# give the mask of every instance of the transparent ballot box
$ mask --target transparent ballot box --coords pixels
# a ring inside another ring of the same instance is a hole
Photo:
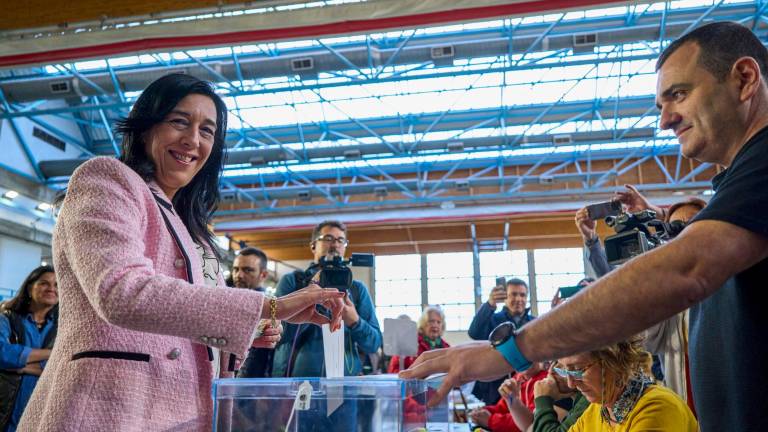
[[[262,431],[267,432],[380,432],[389,431],[439,432],[448,430],[449,412],[445,402],[433,408],[426,408],[426,402],[440,383],[441,377],[424,380],[403,380],[394,375],[368,375],[370,376],[335,378],[296,378],[226,379],[216,380],[213,385],[214,417],[213,431],[220,432]]]

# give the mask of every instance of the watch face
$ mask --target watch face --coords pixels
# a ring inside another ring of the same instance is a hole
[[[489,335],[489,339],[491,343],[494,347],[504,343],[515,333],[516,327],[513,322],[505,322],[496,327]]]

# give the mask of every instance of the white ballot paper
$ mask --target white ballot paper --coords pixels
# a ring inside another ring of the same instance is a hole
[[[322,327],[326,378],[343,378],[344,374],[344,326],[342,325],[340,329],[332,333],[328,324],[323,324]],[[343,384],[335,385],[327,384],[326,388],[327,394],[327,416],[329,416],[343,403]]]

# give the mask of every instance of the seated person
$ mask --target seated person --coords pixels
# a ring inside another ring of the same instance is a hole
[[[548,375],[545,379],[536,382],[534,386],[534,400],[535,408],[532,426],[529,430],[533,432],[567,432],[591,403],[577,390],[568,386],[565,378],[561,377],[550,368]]]
[[[534,398],[534,387],[535,383],[547,377],[547,370],[542,362],[534,362],[530,368],[504,381],[498,390],[501,397],[497,404],[473,410],[469,414],[471,421],[477,425],[494,432],[519,432],[527,429],[533,420]]]
[[[579,419],[590,403],[578,390],[569,386],[566,379],[555,373],[553,369],[557,363],[553,363],[546,378],[535,383],[534,388],[534,402],[535,406],[533,422],[528,431],[535,432],[566,432]],[[552,309],[569,299],[559,297],[559,290],[552,302]],[[584,288],[595,281],[589,277],[581,280],[577,285]]]
[[[408,356],[404,358],[404,365],[405,369],[409,368],[419,354],[433,349],[446,348],[450,346],[447,342],[442,339],[446,327],[444,311],[438,306],[427,306],[424,310],[418,322],[418,347],[417,356]],[[392,356],[387,372],[390,373],[398,373],[400,370],[400,356]]]
[[[669,389],[655,384],[649,374],[651,359],[650,354],[643,350],[643,337],[635,336],[629,340],[620,342],[598,350],[561,358],[553,370],[560,375],[567,378],[568,385],[579,390],[590,403],[589,407],[568,431],[575,432],[596,432],[603,431],[626,432],[645,431],[694,432],[698,431],[698,424],[691,411],[682,399]]]

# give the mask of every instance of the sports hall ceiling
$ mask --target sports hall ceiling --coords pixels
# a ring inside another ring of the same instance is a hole
[[[255,234],[288,227],[303,229],[321,219],[338,216],[362,228],[409,221],[413,224],[458,224],[466,231],[473,221],[495,219],[494,242],[505,238],[505,222],[527,215],[557,214],[606,197],[623,183],[636,183],[658,202],[669,203],[683,194],[706,195],[716,167],[680,158],[676,138],[658,128],[658,113],[654,105],[655,80],[654,61],[663,45],[696,25],[714,20],[733,20],[751,27],[761,39],[766,40],[766,1],[609,2],[605,1],[495,1],[327,0],[314,2],[280,1],[80,1],[64,6],[59,2],[41,0],[6,4],[0,20],[0,133],[0,195],[16,187],[30,203],[9,208],[0,202],[0,219],[13,222],[42,215],[32,205],[49,199],[81,162],[95,156],[119,154],[120,137],[111,133],[115,121],[126,115],[142,87],[167,72],[185,72],[214,82],[230,108],[227,163],[215,228],[237,240],[252,242],[278,241]],[[394,252],[406,242],[412,251],[453,237],[426,229],[404,240],[386,233]],[[479,227],[459,242],[478,245]]]

